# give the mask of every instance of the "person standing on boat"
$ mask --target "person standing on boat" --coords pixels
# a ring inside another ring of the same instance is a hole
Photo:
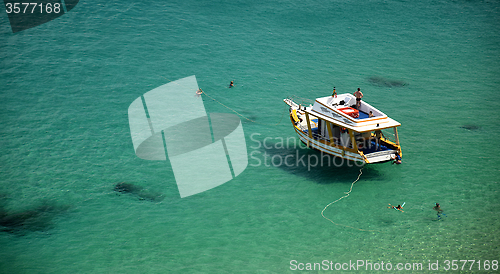
[[[335,87],[333,89],[332,97],[337,98],[337,95]]]
[[[363,93],[359,90],[361,89],[359,87],[356,92],[355,91],[353,95],[356,97],[356,107],[358,110],[361,104],[361,98],[363,97]]]

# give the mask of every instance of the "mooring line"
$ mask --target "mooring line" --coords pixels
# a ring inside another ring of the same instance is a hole
[[[284,116],[284,114],[286,110],[286,108],[285,107],[283,111],[281,117],[278,123],[274,124],[269,124],[258,122],[249,118],[248,118],[235,110],[227,106],[214,98],[202,90],[202,93],[209,97],[221,105],[232,111],[243,118],[251,122],[269,126],[276,126],[280,124]]]
[[[324,215],[324,211],[331,205],[349,196],[352,191],[354,184],[358,181],[359,181],[361,174],[362,176],[362,171],[364,167],[363,166],[360,170],[360,172],[356,180],[351,184],[350,189],[348,192],[345,192],[345,195],[334,201],[325,206],[321,213],[322,217],[328,220],[332,223],[339,226],[342,226],[354,229],[360,230],[361,231],[374,232],[377,230],[368,230],[357,228],[350,226],[336,223],[331,220]]]
[[[269,126],[276,126],[280,124],[283,118],[287,108],[285,107],[283,111],[280,119],[278,123],[274,124],[269,124],[258,122],[247,117],[228,106],[222,103],[213,97],[211,96],[201,89],[201,93],[205,94],[207,96],[221,105],[237,114],[239,116],[251,122]],[[173,82],[178,85],[180,85],[179,84],[163,76],[159,76],[171,82]]]

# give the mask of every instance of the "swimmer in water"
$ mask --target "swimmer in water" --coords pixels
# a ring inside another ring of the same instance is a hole
[[[391,164],[400,164],[402,163],[401,158],[397,152],[394,156],[393,158],[392,156],[393,163]]]
[[[444,214],[442,209],[441,208],[439,203],[435,203],[435,206],[433,208],[436,212],[437,210],[437,219],[439,220],[441,219],[441,215],[444,215],[446,218],[446,214]]]
[[[201,96],[203,92],[201,88],[196,92],[196,95],[194,96],[199,97]]]
[[[402,210],[405,204],[405,203],[404,201],[403,205],[398,205],[397,207],[393,206],[390,204],[388,205],[390,206],[386,208],[390,208],[401,211],[401,212],[405,212]]]
[[[230,88],[234,87],[234,83],[232,80],[229,85],[229,89]]]

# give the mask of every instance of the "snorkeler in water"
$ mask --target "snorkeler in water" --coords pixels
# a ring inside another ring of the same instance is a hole
[[[386,208],[390,208],[401,211],[401,212],[405,212],[402,210],[405,204],[405,201],[402,205],[394,206],[393,207],[390,203],[389,205],[390,206]]]
[[[442,209],[441,208],[439,203],[435,203],[435,206],[433,208],[436,212],[437,210],[437,219],[439,220],[441,219],[441,215],[445,216],[446,217],[447,217],[446,214],[444,214]]]
[[[398,164],[398,165],[402,163],[401,158],[397,152],[391,159],[393,160],[393,163],[391,164]]]

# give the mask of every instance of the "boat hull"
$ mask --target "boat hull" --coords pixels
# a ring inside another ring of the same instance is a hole
[[[355,130],[342,128],[344,131],[342,136],[338,139],[334,140],[330,131],[326,134],[324,129],[328,127],[328,123],[324,128],[322,134],[318,134],[318,124],[322,117],[317,117],[308,112],[308,107],[304,107],[296,103],[290,99],[283,100],[290,106],[289,112],[290,116],[290,120],[293,126],[295,132],[301,141],[308,147],[317,151],[350,161],[360,162],[368,164],[378,163],[382,163],[394,160],[401,152],[400,146],[387,140],[378,139],[377,143],[373,143],[368,142],[368,148],[359,148],[363,145],[357,143],[357,139],[355,139],[354,134],[361,134]]]
[[[348,160],[356,161],[365,162],[364,158],[360,154],[355,152],[348,148],[344,149],[335,146],[329,145],[326,141],[313,139],[309,138],[309,136],[294,126],[295,131],[302,142],[308,147],[314,149],[323,153],[326,153],[338,157]]]

